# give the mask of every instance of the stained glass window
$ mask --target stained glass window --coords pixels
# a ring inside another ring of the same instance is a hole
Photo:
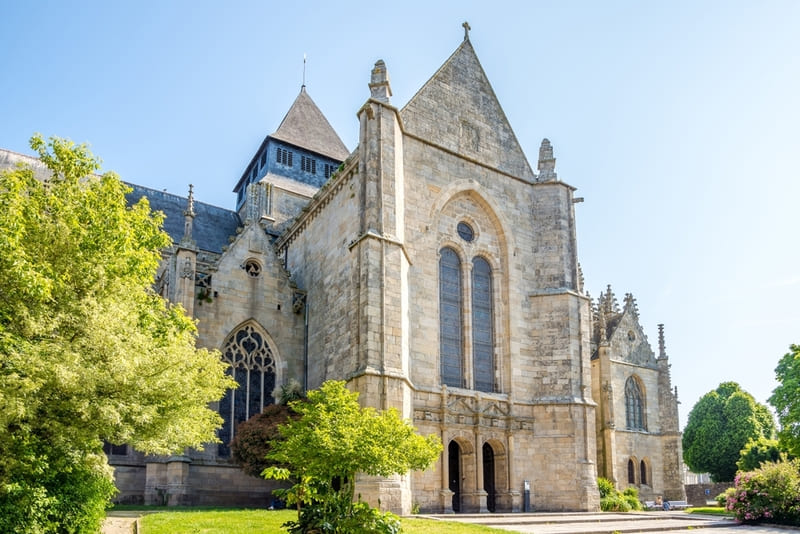
[[[440,354],[441,380],[443,384],[454,387],[463,387],[463,368],[462,311],[461,262],[455,251],[449,248],[443,248],[440,255],[439,270],[440,304]]]
[[[474,389],[481,391],[490,392],[494,391],[494,366],[493,349],[494,341],[493,334],[492,277],[491,267],[485,259],[476,256],[473,260],[472,279],[472,314],[473,348]]]
[[[271,394],[275,387],[275,362],[271,351],[262,332],[254,324],[246,324],[228,337],[222,350],[222,358],[229,366],[228,373],[238,384],[238,388],[228,390],[220,402],[220,414],[223,419],[223,425],[220,432],[219,456],[230,456],[229,442],[233,439],[238,424],[261,412],[265,406],[275,402]]]
[[[638,381],[632,376],[627,379],[625,387],[626,423],[626,428],[630,430],[646,430],[646,426],[644,418],[644,407],[643,396]]]

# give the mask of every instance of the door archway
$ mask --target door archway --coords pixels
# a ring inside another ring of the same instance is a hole
[[[452,508],[454,512],[460,512],[461,490],[461,449],[457,442],[454,440],[449,442],[448,451],[448,475],[449,489],[453,492],[452,499]]]
[[[495,512],[496,508],[496,495],[495,472],[495,466],[494,453],[493,449],[489,443],[484,443],[482,448],[483,466],[483,473],[484,489],[487,494],[487,509],[491,512]]]

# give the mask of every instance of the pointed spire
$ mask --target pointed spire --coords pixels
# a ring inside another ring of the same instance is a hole
[[[636,300],[631,293],[626,293],[624,300],[624,309],[632,314],[634,318],[638,320],[639,316],[638,307]]]
[[[187,207],[183,212],[185,219],[184,230],[184,234],[181,240],[181,244],[188,245],[192,245],[193,241],[192,236],[193,220],[195,216],[193,190],[193,185],[189,183],[189,191],[187,201]]]
[[[601,309],[598,315],[599,331],[599,344],[604,346],[608,345],[606,315]],[[603,305],[607,304],[604,301]]]
[[[369,86],[371,93],[371,98],[388,104],[392,95],[387,69],[384,60],[378,60],[371,72],[371,80]]]
[[[620,312],[620,308],[618,302],[610,284],[608,284],[604,299],[604,307],[603,311],[607,314],[612,314]]]
[[[538,182],[557,181],[557,175],[554,169],[556,160],[554,157],[553,149],[549,139],[545,138],[542,141],[539,152],[538,169],[539,173]]]
[[[328,121],[313,101],[303,85],[294,102],[276,131],[268,136],[270,137],[339,161],[345,160],[350,153]]]
[[[658,324],[658,334],[659,354],[659,358],[666,358],[667,356],[665,348],[664,325],[662,324]]]

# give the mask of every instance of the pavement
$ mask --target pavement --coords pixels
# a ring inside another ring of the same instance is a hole
[[[622,534],[645,533],[671,533],[682,530],[705,530],[710,534],[787,534],[793,531],[800,532],[798,528],[769,525],[741,525],[732,520],[716,516],[693,514],[677,511],[672,512],[616,513],[584,513],[476,514],[422,515],[416,517],[438,520],[478,524],[519,533],[552,534]],[[102,529],[102,534],[138,534],[137,519],[143,512],[112,512],[108,516]]]

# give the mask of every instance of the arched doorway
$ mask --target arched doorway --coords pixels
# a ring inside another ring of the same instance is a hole
[[[494,451],[489,443],[484,443],[482,448],[483,464],[483,473],[484,489],[487,494],[487,509],[491,512],[495,512],[496,508],[495,464]]]
[[[460,491],[461,471],[460,467],[461,461],[461,451],[457,442],[454,440],[449,443],[448,450],[448,471],[449,489],[453,492],[452,499],[452,508],[454,512],[460,512]]]

